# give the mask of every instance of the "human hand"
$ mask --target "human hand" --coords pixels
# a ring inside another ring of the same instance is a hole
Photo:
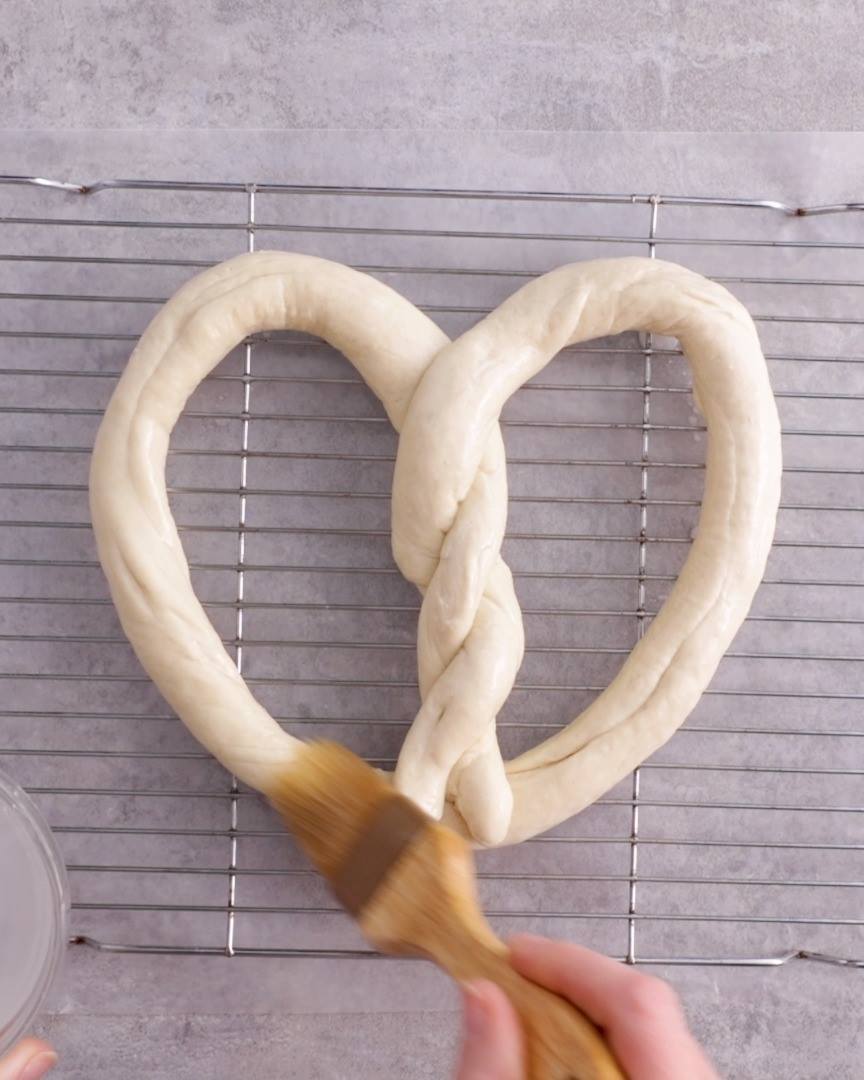
[[[56,1054],[48,1044],[41,1040],[31,1037],[21,1041],[9,1052],[0,1059],[0,1080],[40,1080],[54,1067],[58,1059]]]
[[[629,1080],[720,1080],[718,1075],[689,1030],[678,997],[667,983],[577,945],[526,935],[517,935],[509,940],[511,965],[523,976],[565,997],[592,1019],[604,1035]],[[524,1036],[516,1013],[505,994],[492,982],[472,982],[464,991],[465,1035],[456,1080],[524,1080]]]

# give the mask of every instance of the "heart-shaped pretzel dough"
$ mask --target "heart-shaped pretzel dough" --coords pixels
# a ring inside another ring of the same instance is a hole
[[[169,436],[190,393],[227,352],[252,332],[292,328],[322,337],[348,358],[382,402],[400,437],[393,489],[393,549],[399,568],[424,593],[417,638],[422,706],[402,749],[394,780],[399,788],[480,844],[513,843],[551,827],[587,806],[668,739],[694,707],[750,606],[770,549],[779,497],[781,462],[779,421],[756,331],[746,310],[724,288],[674,264],[639,257],[568,265],[532,281],[453,343],[408,300],[378,281],[341,265],[304,255],[264,252],[236,257],[191,279],[164,307],[145,331],[109,403],[93,452],[90,505],[99,552],[125,632],[156,685],[196,737],[239,778],[268,794],[300,745],[255,701],[197,599],[167,497],[164,472]],[[567,345],[634,329],[677,337],[693,369],[694,391],[709,432],[703,504],[696,539],[669,598],[608,688],[564,730],[505,765],[498,750],[494,718],[511,690],[523,653],[521,616],[509,570],[499,555],[506,522],[506,465],[498,418],[513,392]]]

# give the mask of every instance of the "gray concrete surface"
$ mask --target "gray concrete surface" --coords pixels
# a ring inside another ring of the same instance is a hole
[[[736,0],[629,0],[625,3],[509,0],[409,2],[323,0],[208,0],[198,3],[156,0],[39,0],[15,6],[0,29],[0,126],[38,128],[182,127],[553,130],[848,130],[860,126],[864,101],[864,65],[859,46],[863,10],[860,0],[771,0],[753,5]]]
[[[455,994],[443,979],[422,964],[380,961],[395,969],[391,1009],[372,1010],[361,1003],[363,988],[382,979],[363,962],[337,969],[323,961],[301,962],[296,983],[313,986],[314,1012],[307,1007],[303,992],[285,993],[283,962],[153,957],[109,957],[78,950],[71,954],[66,977],[70,995],[63,1007],[45,1016],[36,1031],[53,1042],[64,1057],[56,1073],[64,1080],[234,1080],[239,1076],[295,1080],[444,1080],[451,1075],[459,1033]],[[682,994],[692,1026],[718,1063],[726,1080],[860,1080],[864,1032],[861,1004],[861,973],[800,964],[779,970],[661,969]],[[320,998],[338,982],[351,981],[356,1000],[351,1011],[333,1008]]]

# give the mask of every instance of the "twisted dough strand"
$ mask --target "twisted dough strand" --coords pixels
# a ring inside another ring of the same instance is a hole
[[[676,265],[656,260],[625,258],[565,266],[529,283],[438,355],[416,390],[401,435],[393,488],[393,549],[402,573],[427,590],[422,607],[460,580],[460,565],[475,587],[464,595],[457,630],[449,638],[449,662],[427,670],[437,677],[403,746],[394,782],[435,813],[442,811],[449,784],[452,822],[461,817],[478,840],[513,842],[543,830],[593,801],[668,739],[693,708],[747,612],[763,572],[773,534],[781,469],[779,420],[754,325],[743,306],[722,287]],[[521,649],[501,650],[516,612],[497,557],[502,538],[499,513],[473,514],[470,506],[478,476],[495,464],[500,411],[512,393],[567,345],[632,330],[645,330],[678,338],[693,370],[694,392],[703,409],[709,434],[704,501],[697,535],[686,563],[664,607],[605,692],[565,729],[508,764],[505,776],[490,768],[472,768],[478,752],[487,754],[496,711],[515,681]],[[448,619],[447,610],[422,611],[421,625]],[[466,624],[472,628],[459,647],[454,639]],[[427,636],[445,638],[446,628],[436,627]],[[447,450],[446,467],[438,459],[441,446]]]

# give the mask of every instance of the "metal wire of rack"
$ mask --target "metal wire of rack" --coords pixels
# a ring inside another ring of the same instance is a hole
[[[95,426],[129,350],[158,304],[196,269],[255,246],[286,246],[338,259],[384,278],[457,334],[530,276],[575,259],[633,253],[677,259],[721,281],[743,298],[757,319],[781,408],[786,466],[777,542],[754,610],[692,719],[654,758],[578,818],[529,843],[480,856],[481,899],[501,931],[528,928],[576,937],[633,963],[779,965],[799,956],[864,967],[861,674],[864,657],[864,473],[860,408],[864,397],[862,204],[800,209],[767,199],[132,181],[80,185],[28,177],[1,177],[0,360],[2,445],[0,758],[41,803],[63,846],[73,880],[75,941],[114,951],[243,955],[370,955],[264,806],[199,749],[155,693],[121,635],[93,549],[86,502],[86,469]],[[392,761],[417,700],[413,656],[417,600],[389,559],[388,498],[396,439],[376,401],[344,361],[323,343],[290,333],[254,336],[228,357],[194,397],[175,434],[169,460],[171,495],[199,594],[250,686],[276,717],[300,733],[334,735],[382,764]],[[700,500],[704,437],[675,342],[630,335],[568,350],[516,396],[504,416],[512,495],[506,550],[525,612],[528,650],[519,682],[498,726],[505,752],[513,754],[566,721],[605,685],[661,604],[686,554]]]

